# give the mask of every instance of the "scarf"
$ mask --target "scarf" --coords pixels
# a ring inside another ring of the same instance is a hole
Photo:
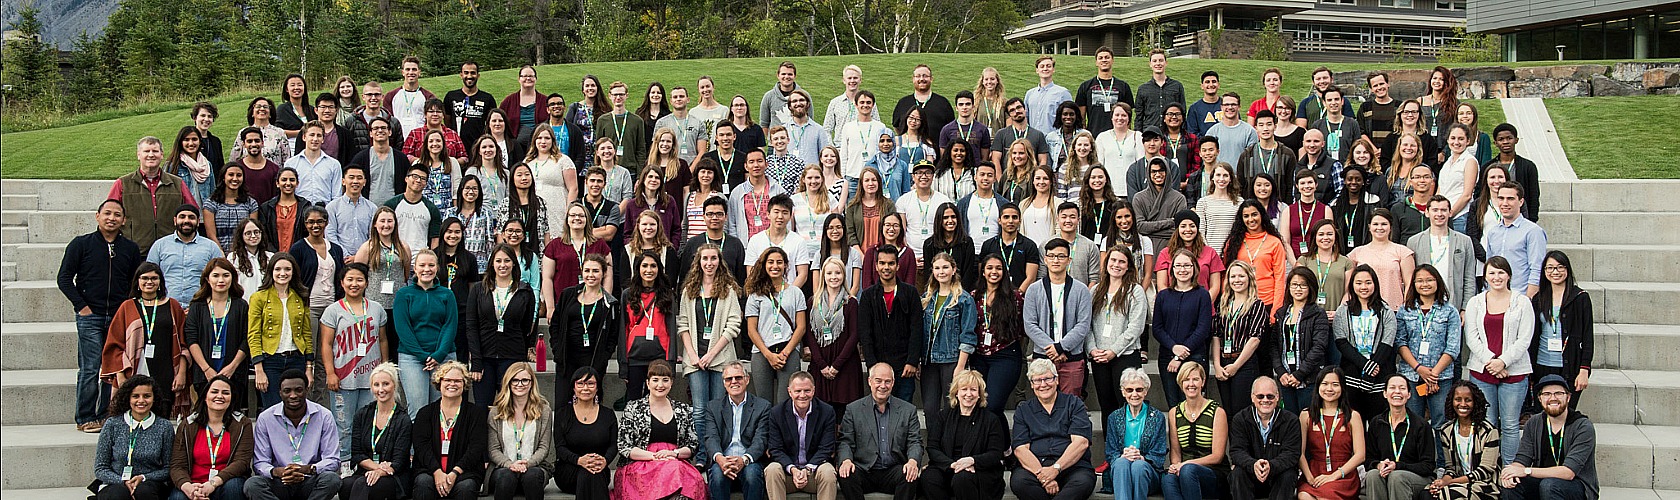
[[[201,151],[195,157],[191,157],[184,154],[180,156],[181,167],[189,172],[195,183],[202,183],[207,182],[211,174],[211,169],[207,159]]]
[[[815,319],[812,326],[818,334],[817,338],[819,347],[828,347],[838,338],[839,334],[845,327],[845,319],[843,311],[846,301],[846,296],[842,294],[838,296],[838,301],[831,300],[829,292],[823,291],[818,295]]]

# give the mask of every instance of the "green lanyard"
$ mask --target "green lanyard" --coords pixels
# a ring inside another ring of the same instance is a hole
[[[1331,449],[1335,433],[1340,424],[1340,410],[1337,411],[1329,427],[1324,427],[1324,420],[1321,414],[1319,418],[1319,424],[1325,433],[1324,444],[1324,469],[1327,474],[1333,470],[1332,466]]]
[[[378,414],[376,410],[374,422],[370,423],[371,429],[371,438],[370,447],[372,450],[372,461],[379,464],[381,455],[379,448],[380,437],[389,429],[390,423],[390,419],[394,417],[395,408],[393,407],[392,413],[386,417],[387,421],[386,427],[381,427],[377,425]]]
[[[1409,437],[1409,416],[1405,416],[1400,424],[1407,427],[1408,433],[1400,435],[1400,439],[1396,442],[1395,438],[1398,430],[1399,426],[1392,428],[1389,438],[1391,446],[1392,453],[1396,462],[1400,460],[1401,451]]]

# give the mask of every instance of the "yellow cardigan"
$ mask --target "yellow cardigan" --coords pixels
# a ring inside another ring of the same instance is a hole
[[[248,331],[248,342],[250,353],[254,361],[259,362],[263,357],[276,354],[280,343],[283,321],[291,320],[293,341],[301,354],[310,355],[314,354],[313,343],[314,336],[310,326],[310,311],[303,297],[287,289],[285,308],[290,318],[283,318],[281,299],[277,289],[270,288],[257,291],[251,298],[249,304]]]

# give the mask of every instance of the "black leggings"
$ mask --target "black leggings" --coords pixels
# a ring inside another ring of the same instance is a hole
[[[556,485],[563,493],[572,494],[581,499],[605,499],[610,497],[610,485],[612,477],[612,469],[608,468],[604,469],[598,474],[592,474],[585,469],[574,464],[558,463],[554,481]]]
[[[128,488],[123,484],[106,485],[97,492],[97,500],[165,500],[172,491],[168,481],[154,481],[146,480],[139,483],[131,494]]]
[[[544,490],[549,479],[546,471],[539,467],[531,466],[523,473],[515,472],[507,468],[496,468],[490,476],[495,500],[512,500],[515,495],[521,495],[528,500],[537,500],[542,498]]]
[[[1102,416],[1101,427],[1107,433],[1108,416],[1125,405],[1125,401],[1121,393],[1120,381],[1121,375],[1126,369],[1143,367],[1142,350],[1131,353],[1119,355],[1107,363],[1089,362],[1088,368],[1093,377],[1094,387],[1087,386],[1095,390]]]
[[[382,476],[372,485],[367,484],[366,477],[366,471],[360,471],[342,482],[340,488],[340,498],[348,500],[395,500],[402,497],[400,485],[394,476]]]

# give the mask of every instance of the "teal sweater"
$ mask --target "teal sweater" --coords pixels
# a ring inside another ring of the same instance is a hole
[[[397,291],[394,301],[393,319],[398,339],[397,353],[443,361],[448,354],[455,353],[459,309],[454,294],[449,288],[435,284],[429,289],[422,288],[416,282]]]

